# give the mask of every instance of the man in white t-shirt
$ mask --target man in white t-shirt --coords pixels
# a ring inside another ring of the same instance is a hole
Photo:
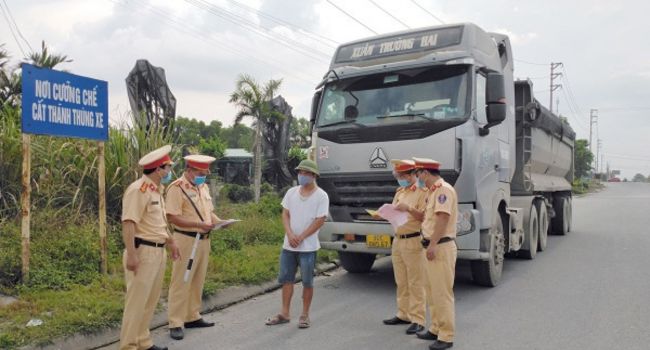
[[[303,288],[303,310],[298,323],[298,328],[306,328],[310,327],[309,310],[313,296],[313,281],[317,252],[320,248],[318,233],[328,215],[329,205],[329,199],[327,193],[316,185],[315,181],[319,173],[317,165],[313,160],[303,160],[297,167],[299,185],[288,190],[282,201],[283,211],[282,216],[285,233],[283,248],[280,257],[280,269],[278,281],[282,286],[282,311],[277,315],[270,318],[266,321],[266,325],[276,325],[290,322],[290,305],[293,292],[297,267],[300,266]]]

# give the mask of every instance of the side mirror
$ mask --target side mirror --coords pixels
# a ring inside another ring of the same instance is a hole
[[[507,107],[505,95],[505,89],[504,76],[499,73],[487,73],[486,92],[486,115],[488,123],[478,131],[482,137],[488,134],[490,128],[499,124],[505,120],[506,116]]]
[[[310,129],[312,128],[315,123],[319,108],[320,104],[321,96],[322,96],[323,90],[319,90],[314,93],[312,100],[312,102],[310,120]]]

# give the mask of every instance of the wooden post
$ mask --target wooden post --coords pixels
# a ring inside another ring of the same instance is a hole
[[[108,251],[106,229],[106,209],[105,186],[105,169],[104,142],[99,140],[98,145],[98,156],[99,160],[98,167],[98,177],[99,217],[100,254],[101,258],[101,274],[107,274],[107,257]]]
[[[29,134],[22,134],[22,152],[23,156],[22,167],[22,175],[21,214],[22,219],[21,226],[22,252],[22,279],[23,283],[28,282],[29,278],[30,252],[30,217],[31,171],[31,139]]]

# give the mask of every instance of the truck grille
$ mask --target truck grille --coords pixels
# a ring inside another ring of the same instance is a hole
[[[318,185],[329,194],[330,206],[330,213],[334,221],[345,222],[363,221],[368,222],[379,222],[383,221],[374,219],[368,215],[365,209],[376,209],[386,203],[392,203],[397,187],[397,183],[391,172],[367,172],[369,173],[341,174],[323,174],[318,180]],[[453,185],[458,177],[458,173],[454,171],[447,171],[443,170],[442,175],[445,180]]]

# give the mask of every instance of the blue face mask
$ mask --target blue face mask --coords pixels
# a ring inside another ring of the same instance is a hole
[[[298,183],[300,186],[304,186],[313,183],[314,179],[313,177],[298,174]]]
[[[167,175],[161,179],[161,183],[164,184],[170,183],[172,179],[172,173],[170,170]]]
[[[403,179],[399,179],[397,180],[399,185],[399,186],[404,187],[406,187],[410,185],[410,182],[407,180]]]
[[[426,187],[425,181],[422,180],[418,178],[417,183],[417,187],[422,188]]]
[[[206,176],[195,176],[193,183],[197,186],[204,184],[206,180]]]

